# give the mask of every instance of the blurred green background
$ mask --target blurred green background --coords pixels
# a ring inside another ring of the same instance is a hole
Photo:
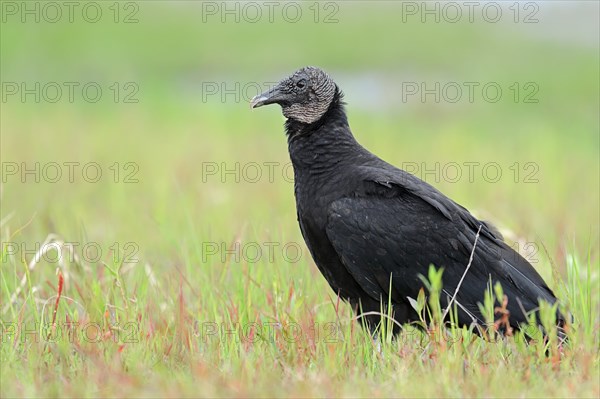
[[[56,23],[56,9],[32,2],[29,15],[20,3],[4,2],[1,45],[2,105],[2,161],[20,168],[15,176],[3,169],[2,216],[11,215],[12,231],[32,220],[21,239],[39,243],[52,231],[76,241],[82,237],[98,242],[137,242],[145,258],[154,263],[169,263],[187,249],[190,237],[228,240],[248,228],[259,234],[284,234],[288,240],[302,242],[295,220],[292,183],[281,176],[288,161],[280,111],[274,107],[251,112],[247,102],[257,92],[305,65],[318,65],[329,72],[345,92],[351,126],[360,142],[389,162],[410,168],[460,203],[529,241],[545,245],[560,264],[569,247],[598,254],[599,147],[598,4],[594,2],[502,3],[501,18],[495,23],[495,9],[484,10],[486,3],[479,4],[471,14],[461,5],[462,17],[454,23],[456,12],[450,8],[427,14],[425,3],[397,2],[325,2],[277,3],[272,10],[262,2],[156,2],[95,3],[95,7],[60,8],[61,16]],[[98,183],[87,183],[76,168],[74,183],[69,182],[64,162],[97,163],[104,174]],[[43,167],[52,161],[60,164],[63,176],[56,184],[45,181]],[[490,81],[503,90],[498,102],[487,101],[481,88]],[[501,167],[502,177],[496,182],[484,177],[482,167],[493,161]],[[244,178],[243,166],[258,162],[262,176],[256,183]],[[87,101],[82,89],[91,82],[103,90],[98,102]],[[453,162],[460,164],[461,178],[445,178],[444,167]],[[33,175],[21,176],[22,162],[32,169],[38,161],[39,184]],[[272,183],[263,162],[278,162]],[[421,87],[436,88],[440,99],[431,94],[421,98]],[[239,177],[219,173],[240,163]],[[473,102],[469,101],[466,82],[475,82]],[[478,162],[471,180],[464,162]],[[139,183],[124,183],[124,176],[133,171]],[[64,81],[76,84],[71,102]],[[23,94],[23,89],[37,87],[39,103],[34,94]],[[64,89],[55,104],[49,101],[56,98],[55,84]],[[458,101],[454,90],[457,85],[464,89]],[[441,169],[423,176],[424,169],[434,170],[438,161]],[[212,166],[217,163],[217,175],[206,175]],[[122,173],[115,184],[115,167]],[[407,85],[420,90],[412,96]]]
[[[574,385],[582,396],[597,396],[597,338],[600,165],[599,3],[590,1],[514,2],[474,2],[473,12],[463,3],[368,1],[313,2],[199,2],[195,1],[75,2],[71,14],[65,2],[1,1],[0,37],[0,153],[2,169],[0,200],[2,255],[0,310],[1,322],[49,322],[48,303],[57,292],[56,266],[61,266],[66,280],[58,317],[102,322],[107,333],[115,322],[136,321],[138,345],[113,345],[112,339],[83,347],[86,356],[74,356],[68,341],[48,352],[43,344],[2,345],[2,371],[7,396],[61,396],[196,395],[199,379],[210,396],[225,392],[226,396],[283,395],[318,396],[362,395],[397,396],[399,385],[406,396],[541,396],[573,396]],[[420,343],[400,347],[400,355],[377,359],[369,342],[355,335],[349,309],[335,305],[335,296],[312,262],[297,225],[290,166],[280,109],[276,106],[250,110],[250,97],[307,64],[325,68],[344,91],[351,128],[361,144],[391,163],[408,169],[481,217],[499,225],[510,243],[528,258],[578,318],[580,337],[557,379],[553,362],[530,371],[544,356],[504,355],[505,346],[466,347],[466,359],[449,351],[439,364],[423,367]],[[215,341],[206,346],[197,336],[199,322],[219,322],[225,327],[255,321],[298,322],[305,326],[338,320],[347,339],[337,345],[307,340],[291,345],[282,339],[255,345]],[[60,265],[50,257],[33,263],[34,253],[51,233],[53,238],[76,243],[76,253],[83,259]],[[552,274],[551,263],[564,277],[568,264],[572,273],[567,291]],[[275,243],[273,256],[268,255],[266,243]],[[470,361],[474,372],[463,370]]]

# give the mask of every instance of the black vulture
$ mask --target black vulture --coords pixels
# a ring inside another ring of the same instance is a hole
[[[499,282],[508,300],[507,306],[510,326],[517,329],[528,323],[528,314],[537,310],[541,300],[554,305],[557,298],[531,264],[510,247],[494,227],[476,218],[467,210],[424,181],[382,160],[361,146],[355,139],[348,124],[341,91],[328,74],[316,67],[304,67],[280,82],[276,86],[252,99],[251,108],[275,103],[280,105],[284,116],[289,152],[294,171],[294,186],[298,220],[303,237],[317,266],[335,293],[350,303],[359,314],[367,315],[361,319],[373,333],[380,324],[384,308],[399,325],[420,320],[410,300],[417,298],[423,285],[422,276],[427,276],[430,265],[443,269],[443,289],[439,304],[444,309],[450,302],[457,310],[457,320],[461,326],[483,326],[486,321],[480,307],[489,286]],[[557,311],[557,324],[562,325],[565,318]]]

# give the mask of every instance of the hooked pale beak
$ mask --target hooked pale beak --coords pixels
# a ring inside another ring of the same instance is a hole
[[[279,85],[278,85],[261,94],[259,94],[252,98],[250,104],[251,108],[257,108],[261,106],[276,103],[280,103],[286,99],[286,94],[280,91]]]
[[[266,102],[268,99],[268,97],[263,94],[260,94],[253,97],[250,103],[251,108],[256,108],[266,104]]]

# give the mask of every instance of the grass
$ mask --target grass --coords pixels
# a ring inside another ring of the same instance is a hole
[[[599,331],[599,186],[598,57],[596,47],[557,41],[529,33],[559,28],[549,23],[552,10],[542,6],[542,23],[530,26],[503,24],[399,24],[388,2],[341,5],[338,24],[199,23],[198,3],[140,3],[139,24],[125,26],[111,23],[1,24],[1,81],[97,81],[109,93],[110,82],[137,82],[139,103],[115,103],[105,96],[99,103],[2,101],[0,124],[3,171],[1,187],[0,350],[0,397],[310,396],[431,397],[600,397]],[[389,162],[409,168],[476,214],[497,224],[511,243],[532,262],[575,318],[563,353],[539,341],[526,345],[522,336],[484,340],[456,327],[444,333],[435,324],[428,335],[409,328],[395,341],[383,332],[380,347],[357,324],[349,307],[337,299],[316,268],[297,228],[286,144],[278,108],[250,111],[244,99],[212,97],[202,102],[201,82],[269,82],[307,63],[329,69],[345,90],[351,126],[360,142]],[[514,82],[535,81],[540,87],[538,104],[515,103],[506,95],[497,103],[397,102],[406,81],[498,82],[505,90]],[[365,73],[390,79],[376,94],[396,102],[383,107],[362,106],[374,95],[356,84]],[[40,164],[39,178],[7,174],[6,165]],[[41,170],[52,162],[61,164],[62,178],[51,184]],[[103,175],[94,183],[81,170],[94,161]],[[503,175],[496,181],[481,171],[491,161],[499,165]],[[59,244],[43,247],[48,237],[74,247],[61,247],[63,263],[53,257]],[[461,165],[461,178],[449,179],[443,172],[450,163]],[[72,183],[64,162],[79,162]],[[467,162],[479,162],[472,179],[468,175]],[[58,284],[62,275],[63,287],[57,307]]]

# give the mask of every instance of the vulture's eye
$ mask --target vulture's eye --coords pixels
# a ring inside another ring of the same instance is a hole
[[[306,86],[306,80],[304,79],[302,79],[297,82],[296,83],[296,87],[302,89]]]

